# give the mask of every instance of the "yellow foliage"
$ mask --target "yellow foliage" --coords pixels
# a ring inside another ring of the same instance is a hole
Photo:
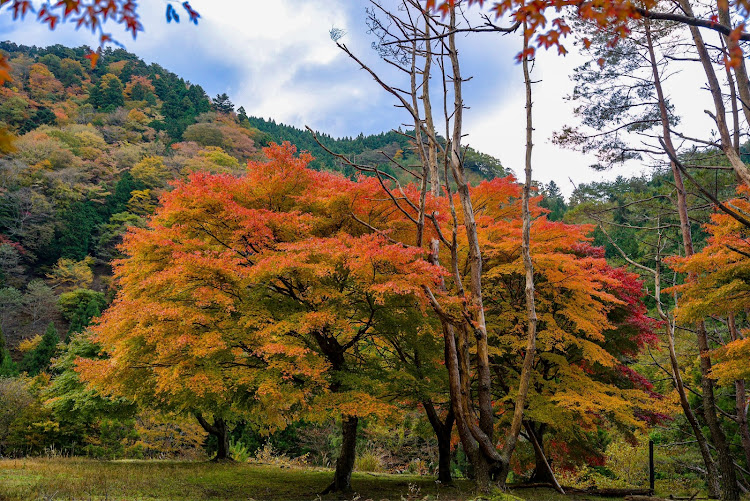
[[[159,458],[200,459],[204,458],[203,444],[207,434],[194,418],[175,414],[167,414],[163,415],[152,411],[144,410],[136,418],[136,431],[138,435],[138,441],[131,447],[138,448],[143,455],[149,458]]]
[[[140,161],[132,168],[130,172],[134,179],[142,182],[150,187],[159,187],[164,185],[171,176],[163,161],[163,157],[159,156],[147,156]]]
[[[145,190],[135,190],[131,192],[131,198],[127,203],[127,207],[129,211],[135,214],[143,216],[153,213],[158,201],[156,197],[149,188]]]
[[[51,272],[47,274],[53,285],[61,290],[88,289],[93,282],[93,274],[91,267],[94,263],[93,257],[88,256],[79,262],[68,258],[60,258]]]
[[[42,336],[38,334],[33,337],[25,339],[20,342],[18,346],[18,350],[24,353],[29,352],[37,348],[42,340]]]

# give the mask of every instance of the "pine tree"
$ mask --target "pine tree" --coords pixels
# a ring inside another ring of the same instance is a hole
[[[30,376],[34,376],[47,369],[57,349],[60,339],[54,324],[50,322],[41,341],[37,347],[26,354],[21,363],[21,370],[27,372]]]
[[[112,111],[116,108],[124,106],[124,102],[123,85],[119,78],[113,74],[106,74],[101,79],[90,91],[89,102],[98,109],[102,109],[106,111]]]
[[[237,110],[237,114],[241,124],[244,122],[249,120],[245,110],[242,106]]]
[[[12,377],[18,375],[18,366],[14,363],[8,350],[6,340],[4,334],[0,328],[0,377]]]
[[[224,113],[228,114],[234,112],[234,104],[230,100],[226,92],[216,96],[212,101],[213,107],[216,111],[220,113]]]

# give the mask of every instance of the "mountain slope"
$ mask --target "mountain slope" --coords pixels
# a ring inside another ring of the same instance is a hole
[[[143,225],[171,181],[196,170],[242,174],[248,160],[262,157],[260,147],[272,142],[289,141],[317,157],[312,167],[356,174],[321,149],[308,131],[247,115],[242,107],[237,112],[226,94],[210,100],[202,86],[188,82],[156,64],[148,64],[124,50],[105,50],[95,68],[90,67],[85,47],[71,48],[57,45],[46,48],[19,46],[6,41],[0,45],[12,67],[13,80],[0,87],[0,125],[15,137],[14,150],[0,159],[0,329],[12,349],[23,339],[42,333],[52,321],[62,333],[83,328],[103,306],[103,293],[108,290],[109,262],[120,255],[116,248],[128,226]],[[414,162],[408,137],[393,131],[369,136],[337,139],[323,133],[318,136],[331,150],[379,167],[395,175],[382,151],[408,164]],[[498,160],[469,149],[466,161],[474,181],[506,174]]]

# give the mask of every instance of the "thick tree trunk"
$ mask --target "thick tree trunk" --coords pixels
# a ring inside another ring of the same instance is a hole
[[[213,460],[214,461],[230,461],[232,460],[229,453],[229,432],[227,424],[222,418],[214,418],[213,424],[209,423],[202,415],[201,413],[196,413],[196,417],[203,429],[217,439],[217,453]]]
[[[451,447],[450,432],[446,435],[438,435],[438,481],[445,485],[452,483],[451,464]]]
[[[558,482],[543,450],[543,433],[537,434],[530,423],[526,422],[524,424],[535,452],[536,467],[535,474],[543,470],[545,479],[560,493],[565,495],[565,492]]]
[[[218,430],[217,439],[217,454],[214,459],[218,461],[230,460],[229,447],[229,436],[228,429],[225,422],[220,419],[215,420],[215,424]]]
[[[343,438],[341,447],[337,461],[333,481],[322,494],[326,494],[332,492],[347,492],[352,490],[351,485],[351,477],[355,462],[356,456],[356,444],[358,421],[358,417],[344,415],[342,418],[342,434]]]
[[[448,484],[452,483],[451,468],[451,439],[454,421],[454,413],[452,408],[449,409],[444,422],[442,422],[432,402],[428,400],[423,403],[428,419],[435,433],[438,444],[438,480],[443,484]]]

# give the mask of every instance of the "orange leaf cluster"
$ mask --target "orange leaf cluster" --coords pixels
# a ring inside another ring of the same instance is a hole
[[[669,264],[677,271],[688,275],[687,281],[664,292],[679,292],[681,298],[676,317],[683,322],[693,323],[712,317],[727,318],[734,315],[741,316],[750,309],[750,283],[747,279],[750,274],[750,233],[744,225],[727,214],[717,212],[711,216],[711,222],[704,226],[709,236],[707,246],[700,252],[688,258],[673,258]],[[713,374],[724,384],[750,376],[750,367],[747,362],[750,355],[750,341],[742,333],[716,351],[717,361],[713,368]],[[750,211],[750,189],[742,184],[738,189],[738,197],[724,204],[745,215]]]

